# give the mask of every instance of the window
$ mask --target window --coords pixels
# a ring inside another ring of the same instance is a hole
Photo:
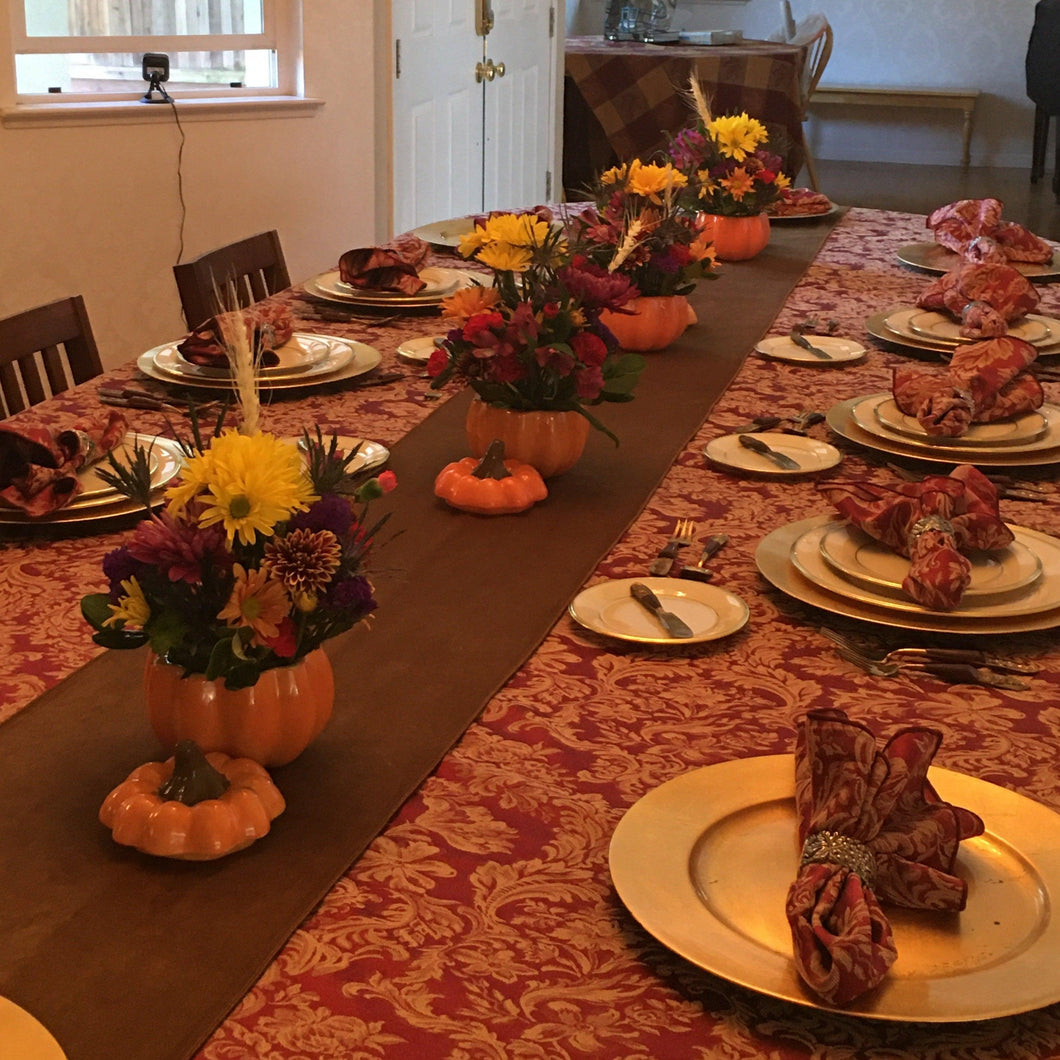
[[[177,98],[295,95],[298,89],[297,0],[109,0],[11,0],[15,100],[20,103],[94,101],[136,99],[145,94],[140,61],[146,52],[166,53],[171,61],[167,90]]]

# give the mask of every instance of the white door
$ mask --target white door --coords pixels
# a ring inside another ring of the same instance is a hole
[[[476,65],[483,59],[483,38],[475,34],[475,5],[469,0],[393,0],[392,11],[394,71],[392,105],[394,210],[394,232],[404,232],[418,225],[481,211],[482,205],[483,88],[475,79]]]
[[[462,0],[393,0],[391,7],[395,66],[392,102],[394,232],[403,232],[422,224],[491,209],[531,206],[548,200],[555,130],[555,77],[554,0]],[[492,6],[494,24],[487,38],[476,33],[480,19]]]

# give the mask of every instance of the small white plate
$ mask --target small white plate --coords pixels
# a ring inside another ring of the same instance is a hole
[[[465,216],[427,224],[414,229],[412,233],[424,241],[436,246],[451,248],[458,248],[462,237],[474,231],[475,225],[474,216]]]
[[[438,343],[442,341],[443,336],[426,336],[406,340],[398,346],[396,352],[399,359],[408,363],[426,365]]]
[[[347,472],[351,474],[383,465],[389,459],[390,451],[378,442],[338,435],[336,437],[337,447],[344,455],[357,450],[357,454],[347,467]],[[300,449],[305,450],[305,436],[285,440],[296,443]],[[326,448],[330,445],[331,434],[322,429],[322,436]]]
[[[824,359],[797,345],[787,336],[775,336],[762,339],[755,347],[756,351],[771,359],[826,367],[831,364],[857,361],[865,356],[866,348],[855,341],[834,336],[818,336],[807,334],[807,338],[813,344],[831,355],[829,360]]]
[[[771,432],[750,435],[761,439],[778,452],[788,456],[800,465],[797,470],[783,470],[766,457],[745,448],[739,441],[741,434],[725,435],[710,441],[704,449],[704,454],[717,465],[733,470],[748,471],[764,475],[791,476],[814,473],[840,464],[842,456],[837,448],[829,444],[807,436]]]
[[[915,417],[903,413],[893,399],[875,406],[874,415],[887,430],[931,444],[934,440],[944,444],[973,446],[986,445],[1020,445],[1035,441],[1043,436],[1049,428],[1049,421],[1039,412],[1035,410],[1012,418],[984,423],[972,423],[963,434],[955,437],[929,434]]]
[[[740,597],[717,587],[689,580],[671,578],[646,577],[611,580],[599,583],[579,593],[568,607],[574,620],[592,631],[623,640],[651,644],[683,645],[710,641],[730,635],[744,626],[749,616],[747,605]],[[673,638],[665,635],[659,622],[630,595],[630,587],[639,581],[654,592],[665,609],[677,615],[694,631],[690,638]]]

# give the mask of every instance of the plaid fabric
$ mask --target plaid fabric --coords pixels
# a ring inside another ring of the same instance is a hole
[[[636,157],[646,158],[666,146],[669,136],[689,124],[693,115],[683,93],[692,72],[696,73],[716,114],[744,111],[766,124],[770,131],[770,147],[784,158],[786,172],[794,178],[804,159],[800,83],[806,49],[795,45],[760,41],[715,47],[650,45],[637,42],[612,42],[596,37],[567,39],[565,66],[564,186],[571,190],[585,187],[601,168]]]

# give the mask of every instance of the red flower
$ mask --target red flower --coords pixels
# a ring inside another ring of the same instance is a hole
[[[448,351],[439,347],[434,347],[427,364],[427,371],[429,376],[433,378],[441,373],[446,367],[448,363]]]
[[[771,184],[775,182],[776,178],[776,174],[772,171],[768,169],[764,169],[757,174],[757,179],[766,184]]]
[[[383,493],[388,493],[394,490],[397,485],[397,478],[395,472],[387,470],[377,476],[378,481]]]
[[[514,354],[510,354],[496,357],[490,364],[489,378],[496,382],[505,383],[518,382],[527,376],[526,368]]]
[[[266,647],[270,649],[278,656],[282,658],[292,658],[297,650],[296,627],[290,616],[284,616],[278,624],[278,632],[276,636],[269,638],[261,638]]]
[[[580,369],[576,372],[576,385],[578,394],[581,399],[591,401],[596,399],[602,390],[604,382],[601,368],[593,366]]]
[[[466,341],[478,345],[492,345],[495,340],[491,329],[502,326],[504,322],[502,315],[497,311],[478,313],[469,318],[462,331],[462,336]]]
[[[608,354],[608,348],[602,339],[594,333],[582,331],[576,334],[570,340],[571,347],[579,361],[590,367],[598,367],[603,364]]]

